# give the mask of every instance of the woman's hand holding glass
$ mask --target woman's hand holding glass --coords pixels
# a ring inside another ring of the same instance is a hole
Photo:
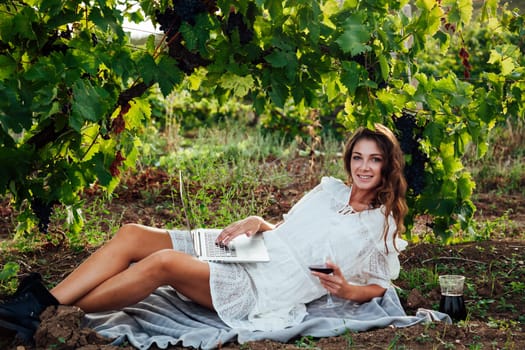
[[[348,284],[339,266],[328,260],[326,264],[333,269],[333,273],[327,276],[325,275],[325,279],[321,283],[327,290],[331,295],[341,298],[345,299],[345,291]]]
[[[327,302],[325,306],[326,308],[330,308],[342,305],[341,303],[332,301],[332,296],[336,296],[344,299],[344,289],[347,284],[345,279],[339,267],[334,263],[331,260],[327,259],[325,263],[326,267],[333,271],[329,273],[318,272],[312,269],[312,274],[319,278],[320,284],[328,291],[327,298]]]

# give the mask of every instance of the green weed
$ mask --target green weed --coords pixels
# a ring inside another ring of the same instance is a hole
[[[501,297],[498,302],[496,309],[500,311],[504,311],[517,312],[516,306],[514,304],[510,303],[508,303],[504,297]]]
[[[398,333],[396,333],[394,337],[389,343],[387,347],[388,350],[401,350],[406,349],[406,346],[398,343],[402,340],[402,335],[401,335]]]
[[[401,269],[399,278],[407,282],[409,290],[413,289],[417,289],[423,293],[428,292],[435,288],[439,287],[438,278],[438,274],[435,270],[427,268],[414,268],[409,270]]]
[[[299,348],[312,349],[319,349],[319,346],[318,348],[317,343],[314,337],[310,336],[303,336],[295,342],[295,346]]]
[[[14,262],[7,262],[0,271],[0,293],[4,294],[9,294],[13,293],[16,289],[18,284],[17,275],[20,268],[18,264]]]

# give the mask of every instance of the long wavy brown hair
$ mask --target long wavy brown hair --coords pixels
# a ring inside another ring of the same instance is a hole
[[[405,231],[404,219],[409,210],[406,201],[407,182],[404,176],[404,157],[399,144],[393,132],[385,126],[381,124],[374,124],[375,130],[362,127],[356,130],[346,144],[344,152],[344,166],[348,176],[348,183],[352,184],[351,164],[352,154],[355,144],[362,139],[366,139],[374,141],[378,146],[382,153],[384,159],[384,163],[381,172],[381,182],[376,191],[376,196],[372,204],[375,206],[382,205],[385,207],[385,228],[383,234],[386,249],[388,254],[388,248],[386,244],[387,234],[389,230],[388,217],[391,214],[396,224],[396,229],[392,238],[395,248],[395,239]]]

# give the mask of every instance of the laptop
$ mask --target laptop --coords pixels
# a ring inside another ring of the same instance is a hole
[[[226,246],[220,245],[216,243],[216,239],[222,230],[220,229],[192,229],[192,227],[184,198],[182,176],[181,170],[179,174],[180,194],[188,231],[191,237],[196,255],[201,260],[206,261],[231,263],[240,262],[266,262],[270,261],[268,252],[264,242],[263,236],[259,234],[249,237],[243,234],[235,238]]]

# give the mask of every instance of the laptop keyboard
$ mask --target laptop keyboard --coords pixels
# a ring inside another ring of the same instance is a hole
[[[217,235],[210,232],[206,232],[205,235],[206,235],[205,240],[206,242],[208,255],[211,257],[235,257],[237,256],[236,252],[235,247],[222,246],[216,243],[215,240]]]

